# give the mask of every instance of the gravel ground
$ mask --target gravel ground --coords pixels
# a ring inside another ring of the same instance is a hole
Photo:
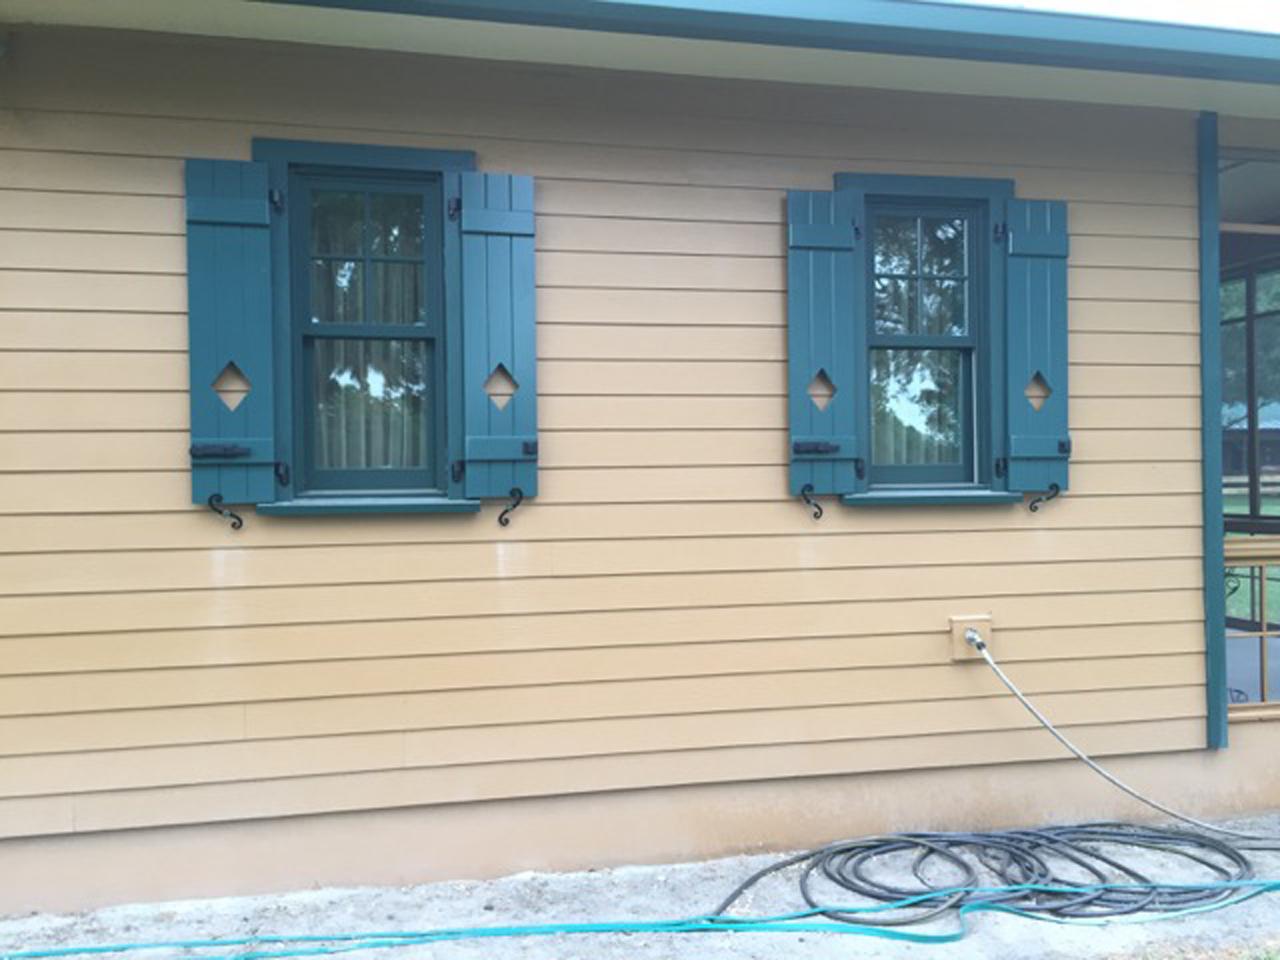
[[[524,873],[492,881],[463,881],[394,888],[319,889],[275,895],[119,906],[80,914],[0,918],[0,958],[9,951],[141,941],[245,937],[270,934],[307,934],[610,919],[651,919],[684,916],[709,910],[752,871],[776,858],[772,856],[743,856],[698,863],[621,868],[565,874]],[[595,960],[720,960],[788,960],[860,957],[880,960],[982,958],[1052,960],[1118,958],[1129,960],[1272,960],[1280,957],[1280,893],[1211,914],[1150,924],[1089,927],[1064,926],[993,914],[970,916],[969,937],[957,945],[917,945],[822,934],[618,934],[454,942],[348,954],[356,958],[385,957],[389,960],[562,960],[587,956]],[[734,912],[777,913],[797,906],[793,871],[761,885]],[[1280,878],[1280,854],[1250,854],[1260,876]],[[1280,836],[1280,815],[1232,825],[1253,832]],[[190,954],[149,951],[134,955],[144,960]],[[1144,865],[1154,873],[1161,869],[1157,854]],[[945,924],[913,929],[944,932]]]

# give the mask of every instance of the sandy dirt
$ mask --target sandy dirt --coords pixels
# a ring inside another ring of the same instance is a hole
[[[251,937],[267,934],[308,934],[610,919],[646,920],[686,916],[707,911],[750,873],[775,857],[751,856],[675,865],[631,867],[563,874],[525,873],[491,881],[462,881],[393,888],[320,889],[275,895],[119,906],[80,914],[0,918],[0,958],[10,951],[141,941]],[[983,958],[1053,960],[1115,958],[1130,960],[1261,960],[1280,950],[1280,896],[1277,892],[1213,914],[1140,925],[1068,926],[989,914],[971,916],[966,941],[950,945],[917,945],[826,934],[773,934],[755,933],[590,935],[453,942],[344,954],[353,958],[384,957],[390,960],[562,960],[581,957],[596,960],[719,960],[774,960],[842,958]],[[735,912],[777,913],[798,907],[793,871],[758,888]],[[1280,880],[1280,854],[1252,854],[1259,875]],[[1280,835],[1279,816],[1239,825],[1252,831]],[[132,955],[147,960],[165,956],[192,956],[178,951],[149,951]],[[1169,875],[1156,854],[1143,866]],[[953,927],[943,924],[920,929],[941,932]]]

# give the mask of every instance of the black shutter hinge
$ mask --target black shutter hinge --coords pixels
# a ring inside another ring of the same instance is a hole
[[[524,456],[535,457],[538,455],[538,441],[522,441],[522,452]]]
[[[994,464],[994,475],[998,478],[1002,478],[1006,476],[1008,472],[1008,458],[1000,457],[995,459]]]
[[[797,441],[792,443],[792,450],[794,454],[826,454],[835,453],[840,450],[840,444],[824,441]]]
[[[268,191],[268,196],[269,202],[273,210],[279,213],[285,211],[285,197],[283,191],[277,188],[273,188]]]
[[[1072,449],[1072,442],[1070,438],[1067,438],[1058,440],[1058,453],[1065,456],[1070,456]]]
[[[855,477],[859,480],[865,479],[866,473],[866,466],[863,458],[853,458],[853,464],[855,475]]]
[[[281,487],[289,487],[291,480],[291,472],[288,463],[277,461],[274,464],[274,473],[276,481]]]
[[[447,218],[451,221],[457,221],[460,217],[462,206],[462,201],[460,197],[454,197],[449,199],[447,206]]]
[[[1003,222],[997,222],[993,228],[993,241],[998,244],[1003,243],[1007,237],[1008,233],[1008,225]]]
[[[450,470],[451,478],[454,483],[458,483],[462,481],[465,473],[465,461],[461,460],[456,460],[451,463]]]
[[[249,446],[227,443],[202,443],[190,445],[189,452],[192,459],[231,459],[249,456],[252,452]]]

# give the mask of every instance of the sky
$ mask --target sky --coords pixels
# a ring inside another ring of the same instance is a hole
[[[1280,34],[1280,0],[958,0],[983,5],[1066,12],[1165,22],[1174,22],[1239,29]]]

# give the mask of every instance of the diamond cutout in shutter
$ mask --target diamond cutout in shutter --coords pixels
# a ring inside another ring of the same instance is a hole
[[[836,388],[824,370],[820,368],[807,387],[807,393],[814,405],[821,411],[825,411],[831,402],[836,392]]]
[[[1032,377],[1024,390],[1024,395],[1034,410],[1039,412],[1052,394],[1052,389],[1038,370]]]
[[[518,384],[507,370],[503,364],[499,363],[483,384],[483,389],[498,410],[502,411],[519,388]]]
[[[251,390],[251,383],[234,362],[228,362],[211,385],[221,401],[229,411],[235,411]]]

